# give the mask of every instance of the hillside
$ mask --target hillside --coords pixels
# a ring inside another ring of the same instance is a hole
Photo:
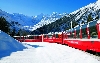
[[[74,26],[87,23],[91,21],[96,21],[94,20],[98,21],[96,20],[100,19],[100,1],[96,1],[95,3],[90,3],[90,4],[79,9],[63,17],[59,19],[54,22],[51,23],[47,25],[44,25],[44,26],[37,29],[38,30],[33,31],[33,34],[40,34],[52,32],[58,32],[65,31],[71,28],[71,20],[72,22],[72,27],[74,27]]]

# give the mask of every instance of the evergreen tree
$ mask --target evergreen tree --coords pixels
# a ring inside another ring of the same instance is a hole
[[[5,31],[3,32],[9,33],[10,29],[10,27],[9,29],[10,25],[6,20],[5,18],[1,16],[0,19],[0,30]]]
[[[13,37],[16,33],[15,32],[15,28],[14,28],[11,35]]]
[[[20,31],[17,31],[19,32],[15,35],[20,36]]]

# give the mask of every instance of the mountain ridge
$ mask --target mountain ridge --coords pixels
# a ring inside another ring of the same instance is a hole
[[[75,11],[69,14],[68,15],[61,18],[52,23],[53,24],[46,25],[34,31],[33,30],[33,34],[37,34],[40,33],[40,34],[45,33],[56,32],[60,32],[65,31],[71,28],[71,21],[73,25],[72,26],[73,29],[75,26],[87,23],[91,21],[96,21],[100,19],[100,3],[99,5],[100,1],[100,0],[93,3],[90,3],[90,4],[78,9],[78,10]],[[48,31],[45,31],[46,30]],[[41,32],[42,30],[42,33]]]
[[[57,19],[63,16],[63,14],[61,14],[60,13],[59,14],[55,12],[49,15],[47,14],[47,15],[45,15],[42,13],[36,16],[27,16],[27,15],[19,14],[19,13],[13,13],[13,14],[10,14],[10,13],[3,11],[0,9],[0,16],[4,17],[10,24],[13,20],[14,22],[18,22],[20,24],[20,27],[19,28],[21,27],[21,28],[32,31],[35,30],[35,29],[40,28],[37,25],[42,25],[42,26],[46,24],[48,24],[55,21]],[[46,22],[46,19],[48,22]],[[52,21],[49,21],[52,20]],[[43,22],[43,25],[42,25]],[[48,23],[48,22],[50,22]],[[18,27],[18,26],[17,26]],[[40,27],[41,27],[41,26]]]
[[[49,15],[49,14],[44,15],[42,12],[40,15],[34,16],[32,17],[17,13],[11,14],[8,13],[4,11],[0,10],[0,16],[2,16],[7,19],[7,22],[8,20],[11,24],[12,21],[17,22],[21,25],[18,26],[15,25],[15,29],[17,27],[17,29],[20,28],[18,29],[23,29],[33,31],[32,34],[36,34],[40,33],[42,34],[44,33],[55,32],[59,31],[59,32],[68,30],[71,26],[71,21],[73,22],[73,26],[72,27],[76,26],[77,25],[83,24],[88,22],[100,19],[100,0],[97,1],[93,3],[90,3],[90,4],[78,9],[79,10],[74,10],[76,11],[69,13],[71,14],[64,13],[60,14],[62,13],[53,12],[52,14]],[[45,30],[47,31],[44,31]],[[42,30],[42,33],[41,32]]]

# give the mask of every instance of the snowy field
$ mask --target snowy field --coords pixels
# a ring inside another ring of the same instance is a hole
[[[1,31],[0,32],[0,63],[100,63],[100,61],[99,61],[92,56],[88,53],[88,54],[85,52],[81,51],[77,49],[72,48],[64,45],[54,43],[40,42],[30,42],[26,43],[26,42],[21,43],[16,40],[15,40],[11,37],[5,33]]]
[[[99,61],[88,54],[85,53],[85,52],[72,48],[67,46],[54,43],[39,42],[35,42],[37,43],[26,43],[28,44],[24,43],[23,43],[25,47],[26,45],[27,49],[25,49],[22,51],[13,52],[10,56],[5,57],[1,58],[0,63],[100,63],[100,61]]]

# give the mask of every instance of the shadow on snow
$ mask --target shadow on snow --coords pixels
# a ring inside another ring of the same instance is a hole
[[[34,45],[26,44],[35,48],[41,47],[45,47],[44,46]]]
[[[0,59],[7,56],[10,56],[12,52],[23,51],[23,49],[17,50],[18,49],[14,49],[12,50],[6,50],[0,51]],[[25,47],[24,49],[26,49]]]

